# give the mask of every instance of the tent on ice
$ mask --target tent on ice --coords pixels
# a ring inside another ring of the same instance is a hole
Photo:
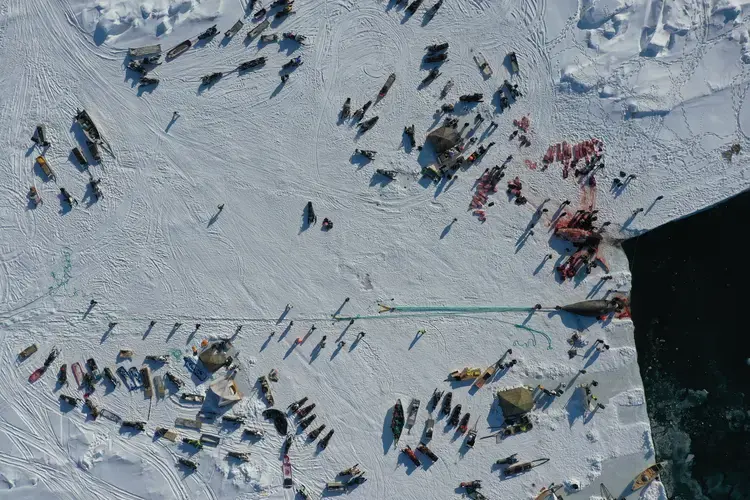
[[[199,358],[208,371],[214,373],[224,366],[228,366],[237,355],[237,351],[229,340],[221,340],[219,341],[215,341],[206,346],[204,350],[200,353]]]
[[[511,419],[519,417],[530,411],[534,407],[533,391],[525,386],[517,388],[499,391],[497,392],[498,402],[505,419]]]
[[[223,407],[234,403],[242,399],[243,394],[239,389],[235,381],[231,379],[222,379],[210,385],[210,389],[219,397],[218,406]]]
[[[435,130],[428,135],[426,140],[431,143],[437,155],[440,155],[454,147],[460,140],[460,136],[455,128],[446,125]]]

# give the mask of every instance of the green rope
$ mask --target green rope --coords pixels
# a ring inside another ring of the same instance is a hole
[[[381,305],[382,308],[387,308],[382,312],[389,312],[393,313],[404,312],[530,312],[536,310],[532,307],[519,307],[497,306],[389,306]]]

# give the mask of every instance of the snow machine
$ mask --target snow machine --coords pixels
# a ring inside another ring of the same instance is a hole
[[[304,44],[305,39],[306,41],[306,36],[300,35],[293,32],[284,32],[283,34],[283,38],[286,39],[294,41],[300,44]]]
[[[286,63],[282,66],[282,69],[289,69],[298,67],[303,64],[302,59],[301,61],[301,56],[298,56],[298,57],[291,59]]]
[[[159,83],[159,79],[157,78],[143,77],[139,79],[139,87],[149,86],[152,85],[156,85]]]
[[[359,133],[362,134],[371,129],[377,122],[379,118],[380,117],[376,116],[360,124],[359,125]]]
[[[513,73],[517,73],[519,72],[519,68],[517,58],[515,52],[510,52],[508,55],[511,66]]]
[[[425,63],[433,63],[442,62],[446,61],[448,57],[448,53],[441,53],[437,54],[430,54],[426,55],[423,59]]]
[[[393,170],[376,169],[376,173],[380,175],[384,176],[392,180],[396,179],[397,172]]]
[[[437,68],[433,68],[428,74],[422,81],[420,85],[420,86],[424,87],[429,85],[431,83],[441,74]]]
[[[476,94],[468,94],[460,96],[459,99],[462,102],[483,102],[483,94],[479,93],[474,93]]]
[[[279,38],[277,33],[272,33],[274,34],[265,34],[260,37],[261,42],[266,43],[273,43],[278,42]]]
[[[376,151],[370,150],[365,150],[355,149],[355,154],[363,156],[369,159],[369,160],[373,160],[376,154]]]
[[[258,20],[267,14],[267,10],[266,8],[262,8],[253,14],[253,20],[257,21]]]
[[[147,70],[140,61],[130,61],[127,67],[131,70],[141,74],[146,74]]]
[[[260,57],[255,59],[241,63],[238,67],[238,71],[246,71],[255,67],[265,65],[267,58],[265,57]]]
[[[203,76],[201,80],[202,85],[206,86],[214,84],[217,81],[221,78],[222,78],[223,74],[222,72],[216,72],[211,74]]]
[[[80,400],[76,398],[62,394],[59,397],[59,399],[74,407],[76,407],[78,403]]]
[[[197,470],[198,464],[197,462],[180,457],[178,459],[178,465],[181,465],[186,467],[192,470]]]
[[[214,36],[218,33],[218,30],[216,25],[212,26],[202,33],[197,36],[198,40],[202,40],[210,38]]]
[[[395,73],[391,73],[393,74],[390,74],[386,82],[379,92],[379,98],[381,98],[385,97],[392,85],[395,81],[396,77]]]
[[[141,60],[141,64],[145,66],[146,65],[153,65],[151,66],[159,65],[161,64],[160,57],[162,56],[158,55],[154,55],[154,56],[145,57]]]
[[[341,118],[345,120],[349,118],[351,114],[351,98],[347,98],[342,108],[341,113]]]
[[[42,200],[37,190],[34,186],[31,186],[28,194],[28,198],[33,202],[35,206],[41,204]]]
[[[284,18],[290,14],[294,13],[294,11],[292,11],[293,6],[291,3],[287,5],[281,10],[275,14],[275,18],[276,20],[280,20]]]
[[[245,452],[228,451],[227,456],[241,461],[244,462],[249,462],[250,460],[250,454],[249,452]]]
[[[372,102],[371,100],[367,102],[361,108],[354,112],[352,116],[352,118],[356,120],[360,120],[364,115],[367,110],[371,106]]]
[[[449,43],[447,42],[443,42],[445,43],[435,44],[426,47],[427,52],[440,52],[449,48]]]

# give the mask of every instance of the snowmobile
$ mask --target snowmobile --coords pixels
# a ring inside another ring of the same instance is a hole
[[[307,489],[304,485],[298,485],[297,493],[304,499],[302,500],[308,500],[310,499],[312,495]]]
[[[477,432],[476,427],[477,429],[478,420],[477,418],[473,427],[467,434],[466,444],[469,448],[473,448],[475,444],[476,440]]]
[[[376,151],[370,150],[365,150],[355,149],[355,155],[360,155],[365,157],[370,160],[373,160],[376,154]]]
[[[362,134],[366,132],[372,128],[377,122],[379,118],[380,117],[376,116],[372,118],[371,118],[364,122],[358,125],[359,129],[359,133]]]
[[[312,431],[308,434],[308,438],[311,440],[316,440],[319,435],[326,427],[326,424],[322,424],[317,428]]]
[[[337,476],[357,475],[361,473],[361,471],[358,467],[359,463],[354,465],[342,471]]]
[[[86,398],[85,404],[89,410],[91,414],[93,419],[96,419],[99,415],[100,413],[98,408],[95,404],[93,400],[90,398]]]
[[[414,147],[416,143],[414,133],[414,125],[410,125],[412,126],[405,127],[404,130],[404,134],[409,138],[411,145],[411,147]]]
[[[459,101],[464,102],[483,102],[483,94],[479,93],[475,93],[473,94],[469,94],[463,95],[459,97]]]
[[[459,422],[459,418],[461,413],[461,404],[457,404],[453,409],[449,419],[449,423],[454,426],[457,426]]]
[[[245,420],[246,420],[245,417],[237,416],[230,416],[226,415],[221,417],[223,422],[227,422],[235,424],[244,424]]]
[[[46,140],[46,135],[45,128],[43,124],[38,124],[33,135],[31,138],[32,142],[33,142],[41,147],[47,147],[52,144]]]
[[[56,180],[56,176],[49,165],[49,164],[44,157],[40,155],[36,158],[36,162],[42,170],[47,177],[53,180]]]
[[[451,411],[452,393],[453,392],[448,392],[443,400],[443,403],[441,409],[441,413],[443,414],[447,414]]]
[[[184,438],[183,437],[182,442],[195,448],[199,450],[203,448],[203,445],[200,440],[189,438]]]
[[[301,59],[301,55],[297,57],[292,59],[283,65],[282,64],[282,69],[285,69],[296,68],[303,64],[302,60]]]
[[[304,397],[298,401],[293,403],[288,406],[288,410],[291,412],[295,412],[309,399],[306,397]],[[308,207],[308,210],[312,210],[312,207],[311,202]]]
[[[31,186],[29,191],[27,195],[29,199],[33,202],[35,206],[42,204],[42,200],[37,190],[34,186]]]
[[[350,108],[351,102],[351,98],[347,98],[342,108],[341,113],[341,117],[344,121],[345,120],[349,118],[351,113]]]
[[[437,407],[437,404],[442,397],[444,393],[444,391],[440,391],[436,388],[434,391],[428,404],[428,411],[429,411],[431,407],[433,409]]]
[[[197,36],[198,40],[201,40],[208,39],[216,35],[218,32],[216,25],[212,26],[202,33]]]
[[[139,79],[139,87],[143,87],[152,85],[156,85],[161,81],[157,78],[143,77]]]
[[[166,375],[167,379],[172,383],[179,388],[183,387],[184,386],[184,382],[179,378],[172,373],[167,371]]]
[[[154,66],[156,65],[160,65],[161,63],[160,58],[162,57],[159,55],[155,55],[153,56],[145,57],[141,60],[141,64],[145,66],[146,65],[150,65]]]
[[[145,427],[146,423],[141,421],[123,421],[122,424],[123,427],[130,427],[136,429],[140,431],[145,431]]]
[[[128,64],[128,69],[141,74],[146,74],[148,70],[143,66],[142,62],[138,61],[130,61]]]
[[[449,44],[448,42],[444,42],[444,43],[435,44],[428,46],[425,48],[428,52],[432,53],[439,52],[443,51],[449,48]]]
[[[431,83],[441,74],[437,68],[433,68],[428,74],[422,81],[420,85],[422,87],[428,86]]]
[[[76,205],[78,204],[77,200],[73,198],[65,188],[60,188],[60,192],[63,197],[63,198],[68,204],[71,208],[74,204]]]
[[[203,403],[206,397],[200,394],[188,393],[183,393],[180,395],[180,399],[185,401],[197,403]]]
[[[90,358],[86,360],[86,364],[87,368],[91,371],[91,374],[95,380],[99,380],[101,377],[98,367],[94,359]]]
[[[68,384],[67,383],[67,364],[63,364],[60,368],[58,373],[57,380],[60,385]]]
[[[517,456],[517,452],[503,459],[500,459],[496,460],[495,464],[500,465],[512,465],[518,462]]]
[[[426,15],[428,18],[432,18],[437,12],[443,4],[443,0],[438,0],[434,5],[427,10]]]
[[[267,58],[265,57],[260,57],[255,59],[241,63],[236,70],[241,71],[246,71],[252,68],[266,64]]]
[[[180,457],[176,460],[178,460],[178,465],[182,465],[192,470],[197,470],[198,464],[197,462],[187,459]]]
[[[302,418],[306,417],[315,407],[316,405],[317,404],[313,403],[305,407],[300,409],[295,413],[298,417]]]
[[[272,33],[274,34],[265,34],[260,37],[261,42],[266,43],[273,43],[278,42],[279,38],[277,33]]]
[[[421,443],[417,446],[417,450],[429,457],[433,462],[438,461],[438,457],[430,448],[429,449],[425,443]]]
[[[293,6],[292,3],[289,3],[281,10],[275,14],[275,18],[276,20],[280,20],[291,14],[296,12],[292,10]]]
[[[234,458],[241,461],[246,462],[250,461],[250,453],[248,452],[242,452],[228,451],[227,454],[228,457]]]
[[[76,407],[78,403],[80,400],[77,398],[69,396],[62,394],[60,394],[59,399],[74,407]]]
[[[304,45],[304,41],[306,40],[306,36],[297,34],[293,32],[284,32],[282,35],[284,39],[286,39],[294,41],[302,45]]]
[[[273,8],[283,6],[288,4],[293,3],[293,0],[273,0],[275,1],[271,3],[270,8],[273,9]]]
[[[309,416],[304,419],[299,423],[299,427],[304,430],[305,429],[316,419],[316,415],[314,414]]]
[[[426,420],[424,434],[426,439],[430,440],[433,436],[435,419],[431,418],[431,417]]]
[[[105,367],[103,370],[104,374],[104,377],[115,387],[119,386],[120,384],[119,380],[115,378],[114,374],[109,367]]]
[[[307,215],[307,219],[308,225],[311,225],[316,223],[317,219],[313,207],[312,202],[308,202],[307,206],[306,207]]]
[[[463,434],[467,431],[467,427],[470,419],[470,413],[466,412],[463,416],[459,424],[459,429],[458,429],[461,434]]]
[[[410,14],[414,14],[420,6],[423,1],[424,0],[415,0],[404,10]]]
[[[254,13],[253,16],[253,20],[256,21],[267,14],[267,9],[265,8],[261,8],[261,9]]]
[[[290,448],[291,448],[292,442],[292,435],[288,435],[286,438],[284,443],[282,449],[284,455],[287,455]]]
[[[446,53],[440,53],[438,54],[430,54],[426,55],[423,59],[424,63],[434,63],[443,62],[447,60],[448,58],[448,54]]]
[[[510,52],[508,55],[511,66],[513,73],[517,73],[519,72],[519,68],[517,58],[515,52]]]
[[[380,175],[382,175],[392,180],[396,179],[397,172],[393,170],[376,169],[376,173]]]
[[[120,377],[127,388],[131,391],[137,389],[137,385],[133,384],[132,380],[130,378],[126,369],[122,366],[117,368],[116,372]]]
[[[334,429],[332,429],[319,441],[318,445],[323,449],[326,449],[331,438],[334,433]]]
[[[409,405],[407,413],[408,413],[406,422],[406,426],[409,430],[409,433],[411,428],[414,424],[416,420],[416,416],[418,412],[420,404],[420,399],[412,399]]]
[[[260,429],[247,428],[243,430],[243,436],[246,435],[250,437],[255,437],[262,438],[264,435],[264,431]]]
[[[222,72],[216,72],[208,75],[204,75],[201,79],[201,84],[205,86],[211,85],[217,81],[222,78],[223,74]]]
[[[146,355],[144,359],[146,360],[164,364],[169,362],[169,355]]]
[[[407,454],[407,455],[416,466],[421,466],[421,463],[413,450],[408,446],[404,447],[401,451]]]
[[[208,445],[214,447],[218,446],[220,442],[220,438],[218,436],[210,434],[201,434],[200,439],[201,444],[206,445]]]
[[[89,186],[90,186],[94,196],[95,197],[97,201],[103,197],[103,194],[99,186],[101,179],[93,180],[93,176],[89,182]]]
[[[353,116],[351,117],[355,120],[359,120],[362,119],[364,115],[371,105],[372,101],[371,100],[367,102],[361,108],[354,112]]]
[[[74,147],[71,151],[74,156],[78,162],[81,166],[85,166],[89,165],[87,160],[81,151],[79,147]]]
[[[119,351],[118,356],[118,357],[123,358],[132,358],[134,355],[134,351],[132,350],[127,349],[123,349]]]

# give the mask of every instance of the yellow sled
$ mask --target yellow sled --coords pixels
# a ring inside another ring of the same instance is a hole
[[[633,482],[632,490],[635,491],[647,485],[657,477],[664,469],[664,465],[662,463],[658,463],[646,469],[636,476]]]
[[[462,371],[455,370],[450,373],[449,378],[455,380],[463,381],[464,380],[474,379],[480,376],[482,372],[481,368],[465,367]]]

